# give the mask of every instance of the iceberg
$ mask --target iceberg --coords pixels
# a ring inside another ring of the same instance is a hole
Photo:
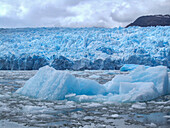
[[[40,68],[38,72],[31,78],[27,81],[25,85],[17,90],[16,93],[35,98],[38,98],[48,100],[61,100],[65,99],[77,101],[96,101],[103,102],[101,101],[123,102],[144,101],[153,99],[163,95],[170,94],[170,88],[167,70],[167,67],[161,66],[145,68],[145,66],[140,65],[128,74],[124,75],[119,75],[115,76],[112,80],[103,85],[96,82],[97,81],[81,78],[77,78],[68,72],[58,71],[51,67],[47,66]]]
[[[138,100],[144,100],[142,98],[141,96],[148,94],[150,95],[148,98],[152,99],[162,95],[166,95],[166,94],[170,93],[168,75],[167,71],[167,67],[163,66],[159,66],[155,67],[145,68],[145,66],[140,65],[134,70],[128,74],[126,75],[118,75],[115,77],[110,81],[105,84],[105,88],[106,87],[108,92],[121,95],[128,94],[131,96],[136,97],[134,100],[137,100],[136,94],[139,97],[137,98],[141,97],[141,99]],[[151,95],[152,93],[154,95]]]
[[[158,91],[159,95],[165,95],[169,93],[170,93],[169,86],[169,80],[168,76],[167,67],[163,66],[150,67],[150,68],[145,69],[145,67],[143,66],[139,66],[138,68],[130,73],[129,76],[132,77],[133,81],[131,82],[153,82],[153,83],[155,87]]]
[[[94,95],[101,94],[105,93],[105,88],[101,85],[95,81],[81,78],[77,78],[69,73],[55,70],[54,68],[47,66],[43,66],[45,67],[40,68],[38,72],[33,77],[28,80],[24,86],[16,91],[16,93],[19,93],[26,96],[48,100],[61,100],[65,98],[65,96],[69,95],[69,94],[84,95]]]

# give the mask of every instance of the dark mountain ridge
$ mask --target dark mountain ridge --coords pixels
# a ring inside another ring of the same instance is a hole
[[[132,23],[126,26],[126,27],[135,26],[145,27],[152,26],[170,26],[170,15],[149,15],[147,16],[142,16],[138,18]]]

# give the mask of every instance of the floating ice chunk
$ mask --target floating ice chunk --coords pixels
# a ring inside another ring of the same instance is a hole
[[[113,96],[113,99],[117,98],[117,100],[128,101],[139,101],[150,100],[159,96],[167,94],[170,92],[169,87],[168,76],[167,72],[167,68],[163,66],[151,67],[146,69],[144,66],[138,66],[135,70],[130,73],[126,75],[118,75],[109,82],[105,84],[106,87],[108,92],[110,93],[117,94],[117,96]]]
[[[0,98],[4,97],[2,96],[5,96],[0,94]]]
[[[102,104],[96,103],[91,103],[87,105],[87,108],[97,107],[102,106]]]
[[[23,112],[27,112],[34,113],[42,112],[46,109],[47,109],[44,105],[44,107],[35,106],[27,105],[25,106],[23,106]]]
[[[155,87],[157,90],[159,94],[160,95],[164,95],[170,93],[169,86],[170,86],[169,83],[167,69],[167,67],[163,66],[152,67],[145,69],[145,67],[143,66],[138,66],[138,68],[130,73],[128,76],[130,76],[132,78],[132,82],[153,82]]]
[[[24,124],[20,124],[16,122],[12,122],[8,120],[2,120],[1,118],[0,123],[0,128],[34,128],[36,127],[27,126],[22,125]],[[30,122],[33,122],[33,120],[30,120]],[[34,122],[37,123],[37,121]],[[21,119],[20,118],[20,120],[21,120]]]
[[[124,64],[120,69],[120,71],[131,71],[137,68],[139,65],[135,64]],[[145,68],[149,68],[149,66],[145,66]]]
[[[119,116],[118,114],[114,114],[112,115],[111,116],[111,117],[116,118],[120,117]]]
[[[93,95],[105,93],[105,89],[103,86],[96,82],[92,80],[83,79],[81,78],[77,78],[74,76],[66,72],[58,71],[53,68],[49,67],[50,66],[45,66],[38,71],[35,76],[28,80],[24,86],[16,91],[16,93],[19,93],[23,95],[32,97],[36,98],[52,100],[60,99],[64,99],[68,94],[72,94],[74,93],[77,95]]]
[[[58,71],[51,67],[45,66],[38,71],[35,76],[28,80],[24,86],[15,92],[28,96],[36,98],[51,100],[63,99],[67,98],[68,100],[83,101],[102,101],[107,102],[105,101],[119,102],[140,101],[144,101],[153,99],[159,96],[164,95],[170,93],[167,70],[167,68],[163,66],[151,67],[147,69],[143,66],[139,66],[134,70],[130,73],[126,75],[118,75],[114,77],[111,81],[103,85],[100,84],[95,81],[81,78],[77,78],[67,72]]]
[[[166,107],[163,108],[165,109],[170,109],[170,106],[166,106]]]
[[[96,118],[92,116],[87,116],[82,119],[87,120],[94,120]]]
[[[132,108],[139,109],[145,109],[146,107],[146,103],[136,103],[132,105]]]
[[[166,115],[166,116],[163,117],[169,119],[170,119],[170,115]]]
[[[90,76],[89,77],[89,78],[93,79],[97,79],[101,77],[97,75],[92,75]]]
[[[40,70],[30,79],[29,79],[23,87],[17,90],[17,93],[28,96],[37,98],[53,100],[56,99],[64,99],[64,96],[67,94],[76,92],[78,87],[78,82],[76,78],[72,75],[65,72],[60,72],[55,70],[55,69],[48,66],[44,66],[46,67],[40,68]]]
[[[149,123],[151,124],[145,124],[145,126],[153,128],[157,128],[157,125],[153,123]]]

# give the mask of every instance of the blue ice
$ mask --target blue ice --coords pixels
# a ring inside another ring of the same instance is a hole
[[[124,75],[117,75],[110,81],[103,85],[100,84],[95,81],[87,79],[81,78],[77,78],[69,73],[68,72],[58,71],[51,67],[47,66],[43,67],[31,78],[27,81],[25,85],[17,90],[16,93],[27,96],[35,98],[43,99],[48,100],[62,100],[70,96],[71,96],[70,100],[81,101],[97,101],[101,102],[105,101],[118,102],[124,102],[143,101],[150,100],[170,93],[170,88],[167,70],[167,67],[163,66],[152,67],[146,68],[140,65],[128,74]]]

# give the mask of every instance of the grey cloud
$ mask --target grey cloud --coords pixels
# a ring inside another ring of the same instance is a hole
[[[66,8],[61,8],[53,6],[55,5],[49,4],[43,7],[35,7],[30,10],[28,14],[27,14],[24,16],[30,18],[34,18],[38,19],[44,17],[48,17],[55,18],[60,17],[75,16],[75,14],[68,11],[67,10]]]
[[[13,26],[17,27],[21,27],[26,25],[25,24],[24,21],[20,20],[10,17],[11,18],[7,17],[0,17],[0,26],[7,28],[5,27],[9,28],[7,27],[15,27]]]
[[[170,14],[170,2],[167,2],[170,0],[149,0],[151,1],[145,0],[141,1],[137,0],[134,0],[132,1],[129,0],[124,3],[128,4],[128,7],[125,6],[127,5],[120,5],[115,11],[111,13],[111,16],[114,21],[120,22],[124,23],[122,22],[131,22],[137,18],[138,17],[143,15],[147,15],[162,14]]]
[[[131,22],[132,22],[138,17],[143,15],[160,14],[170,14],[170,0],[113,0],[0,0],[0,27],[40,27],[47,26],[52,27],[50,26],[75,27],[110,27],[125,26]],[[5,8],[6,14],[1,16],[1,6],[5,4]]]

